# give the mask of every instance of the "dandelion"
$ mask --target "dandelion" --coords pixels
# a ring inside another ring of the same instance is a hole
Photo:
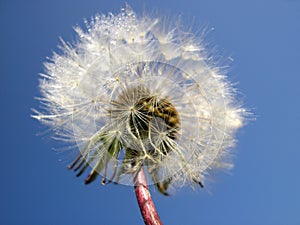
[[[130,7],[126,6],[118,15],[97,15],[89,22],[85,21],[87,29],[74,28],[78,35],[77,41],[71,44],[62,40],[61,53],[54,53],[52,58],[45,64],[45,73],[41,75],[40,83],[41,97],[41,109],[32,116],[50,127],[58,139],[77,144],[80,153],[68,167],[75,170],[78,177],[91,167],[85,183],[92,183],[100,174],[102,185],[112,182],[129,185],[134,185],[145,223],[150,224],[158,224],[159,218],[156,213],[147,188],[147,183],[154,184],[162,194],[167,195],[169,186],[195,185],[204,186],[206,175],[214,169],[231,167],[228,150],[235,144],[235,131],[243,125],[244,109],[235,101],[234,90],[228,82],[222,70],[215,65],[199,37],[188,32],[182,31],[178,26],[145,16],[139,18]],[[146,198],[149,204],[143,207],[141,203]]]

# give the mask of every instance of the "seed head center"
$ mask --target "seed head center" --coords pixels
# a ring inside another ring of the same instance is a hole
[[[129,114],[125,117],[124,117],[127,129],[133,135],[135,140],[140,140],[149,155],[154,156],[158,154],[162,154],[166,155],[173,150],[169,146],[168,138],[173,140],[177,140],[180,127],[180,119],[179,114],[175,107],[168,99],[157,94],[152,94],[143,84],[135,87],[129,88],[118,96],[117,100],[113,102],[114,109],[110,110],[112,118],[119,119],[120,114],[122,107],[128,104]]]

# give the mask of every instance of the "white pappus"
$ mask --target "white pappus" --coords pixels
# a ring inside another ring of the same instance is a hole
[[[210,170],[231,166],[228,151],[235,144],[235,133],[243,124],[245,111],[236,101],[233,87],[226,81],[225,73],[212,63],[202,43],[202,39],[188,32],[184,32],[173,24],[146,16],[139,17],[128,5],[119,14],[99,15],[92,18],[90,22],[86,22],[86,29],[74,28],[78,35],[77,41],[72,44],[62,41],[61,53],[54,53],[53,57],[45,64],[45,73],[41,75],[40,84],[41,98],[41,110],[35,110],[33,117],[52,128],[56,136],[65,141],[76,142],[80,151],[78,156],[70,166],[81,174],[90,166],[91,170],[85,182],[90,183],[101,173],[103,183],[113,182],[133,185],[132,178],[142,166],[147,169],[149,182],[155,184],[161,193],[167,194],[168,185],[177,184],[181,185],[197,183],[202,186],[206,175]]]

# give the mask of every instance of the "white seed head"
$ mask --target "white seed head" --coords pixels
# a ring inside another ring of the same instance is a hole
[[[78,35],[76,43],[70,44],[62,41],[60,54],[54,53],[52,59],[45,63],[45,72],[40,80],[41,101],[42,109],[32,116],[52,128],[56,136],[68,141],[75,141],[80,150],[80,154],[70,167],[79,170],[79,176],[89,165],[93,168],[86,181],[88,183],[94,180],[99,173],[103,176],[103,183],[112,181],[124,184],[132,184],[132,177],[142,165],[147,168],[149,178],[164,195],[169,184],[190,184],[194,182],[202,183],[205,176],[211,169],[230,166],[227,160],[229,154],[227,150],[234,145],[234,137],[236,130],[242,126],[244,111],[235,101],[234,91],[221,70],[212,63],[202,44],[202,40],[193,34],[183,32],[173,24],[166,26],[165,21],[161,24],[160,19],[153,19],[146,16],[138,17],[128,5],[119,15],[99,15],[86,22],[87,29],[74,28]]]

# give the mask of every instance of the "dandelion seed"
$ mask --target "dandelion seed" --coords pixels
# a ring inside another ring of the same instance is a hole
[[[95,16],[90,22],[86,22],[87,29],[74,28],[78,35],[77,43],[72,44],[62,41],[61,54],[55,53],[50,61],[45,64],[45,72],[40,81],[42,111],[36,111],[33,117],[52,128],[57,136],[68,141],[76,142],[81,151],[68,168],[76,170],[78,177],[91,167],[90,173],[84,182],[89,183],[95,180],[100,173],[102,185],[111,182],[129,185],[135,185],[135,178],[141,170],[147,171],[148,183],[153,183],[161,193],[167,195],[169,186],[199,184],[202,188],[205,181],[205,175],[212,169],[231,166],[227,161],[229,155],[228,151],[235,143],[235,131],[243,125],[244,110],[236,103],[233,89],[220,68],[215,66],[198,37],[190,33],[185,33],[173,26],[164,26],[159,20],[144,16],[139,18],[128,5],[119,15]]]

